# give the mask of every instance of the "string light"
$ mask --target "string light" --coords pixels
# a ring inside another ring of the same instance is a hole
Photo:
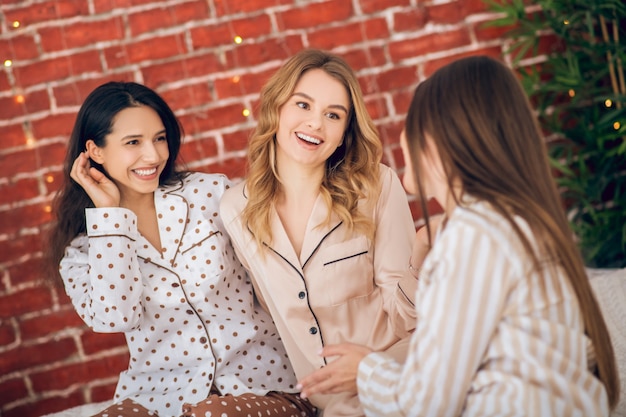
[[[237,83],[240,81],[240,76],[236,75],[231,78],[231,81],[236,84]]]
[[[244,108],[242,112],[243,116],[248,117],[250,114],[250,110],[248,108]]]
[[[20,94],[17,94],[15,97],[15,101],[17,104],[21,104],[25,103],[25,99],[24,95]]]
[[[569,23],[569,20],[564,20],[563,23],[565,25],[569,25],[570,21]]]
[[[570,97],[574,97],[576,93],[575,92],[573,89],[570,89],[568,92],[568,93]]]
[[[612,105],[612,101],[610,99],[606,99],[604,104],[605,104],[606,107],[611,107]]]
[[[12,60],[8,59],[7,58],[4,62],[4,66],[7,67],[7,68],[12,66]]]
[[[615,130],[619,130],[621,126],[620,122],[616,121],[615,123],[614,121],[613,127]]]
[[[13,21],[12,23],[12,27],[15,28],[19,28],[20,26],[20,22],[18,21]]]
[[[237,44],[241,44],[243,42],[243,38],[240,36],[235,36],[234,38],[234,42]]]
[[[53,183],[54,181],[54,177],[51,175],[47,175],[45,180],[46,180],[47,183]]]

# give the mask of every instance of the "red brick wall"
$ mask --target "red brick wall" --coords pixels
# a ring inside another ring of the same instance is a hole
[[[57,186],[66,144],[79,104],[94,87],[107,80],[135,80],[156,89],[173,106],[187,133],[182,154],[191,169],[223,172],[236,179],[244,174],[246,136],[255,122],[254,113],[246,117],[242,110],[254,110],[260,87],[288,56],[305,47],[317,47],[331,50],[345,57],[358,73],[371,112],[385,145],[385,162],[401,173],[403,162],[397,139],[414,86],[439,66],[463,55],[484,53],[499,57],[502,52],[502,31],[480,27],[483,22],[492,18],[480,0],[421,1],[417,0],[115,0],[0,0],[0,64],[12,60],[0,70],[0,416],[38,416],[87,402],[111,399],[118,373],[126,367],[128,357],[123,336],[95,334],[81,323],[63,291],[46,285],[40,266],[45,244],[41,237],[51,217],[48,206]],[[234,42],[235,35],[243,37],[240,45]],[[419,211],[412,205],[416,219]]]

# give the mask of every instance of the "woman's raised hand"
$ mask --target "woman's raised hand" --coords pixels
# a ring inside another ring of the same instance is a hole
[[[89,158],[86,152],[81,152],[73,164],[70,174],[71,178],[79,184],[83,188],[97,208],[104,207],[118,207],[120,203],[120,193],[118,187],[98,169],[90,166]]]

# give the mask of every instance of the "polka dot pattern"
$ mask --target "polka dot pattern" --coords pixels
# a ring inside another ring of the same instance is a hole
[[[296,380],[275,327],[269,315],[255,304],[252,287],[245,271],[237,259],[218,213],[219,200],[229,183],[224,175],[193,173],[184,180],[184,184],[158,189],[154,194],[163,252],[158,251],[137,231],[137,219],[132,211],[122,208],[86,209],[87,235],[78,236],[67,249],[60,267],[66,290],[77,312],[92,329],[98,332],[125,332],[131,356],[128,370],[122,373],[115,394],[116,401],[130,398],[161,416],[178,416],[183,402],[194,403],[206,399],[213,384],[224,394],[240,395],[247,392],[262,396],[269,391],[295,391]]]

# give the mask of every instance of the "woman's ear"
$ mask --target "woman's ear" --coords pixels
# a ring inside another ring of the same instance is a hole
[[[89,157],[91,159],[95,162],[99,164],[101,164],[105,161],[102,155],[101,148],[97,146],[95,142],[91,139],[90,139],[86,141],[86,150]]]

